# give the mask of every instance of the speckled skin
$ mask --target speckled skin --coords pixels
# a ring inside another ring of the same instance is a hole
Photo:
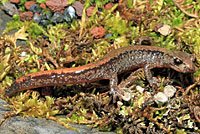
[[[126,47],[120,48],[113,51],[108,54],[102,59],[94,63],[93,63],[78,67],[53,70],[45,71],[38,72],[26,75],[18,79],[7,89],[6,94],[9,96],[16,92],[40,87],[61,85],[82,83],[95,81],[103,79],[110,79],[110,84],[111,92],[114,96],[116,93],[120,93],[120,89],[117,88],[118,80],[117,75],[121,73],[132,69],[139,68],[144,68],[145,75],[150,85],[157,84],[155,78],[153,78],[150,70],[153,68],[171,68],[179,72],[187,73],[188,72],[195,72],[195,65],[193,64],[194,56],[183,52],[177,51],[171,51],[166,49],[153,46],[130,46]]]

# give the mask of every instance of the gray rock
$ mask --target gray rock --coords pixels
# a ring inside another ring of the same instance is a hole
[[[11,117],[10,119],[6,119],[2,124],[0,127],[0,134],[89,134],[87,133],[94,134],[116,134],[113,132],[99,132],[98,129],[85,126],[85,125],[74,124],[70,124],[70,126],[79,130],[79,132],[71,130],[70,130],[59,124],[54,121],[43,118],[40,119],[31,117],[24,118],[20,116],[15,116],[17,117]],[[11,110],[3,105],[7,105],[7,104],[4,100],[0,99],[0,119],[1,119],[5,116],[3,115]]]
[[[0,120],[4,117],[4,113],[5,114],[10,111],[12,111],[10,109],[4,106],[5,105],[7,105],[7,102],[1,99],[0,100]]]
[[[19,14],[17,7],[15,6],[16,5],[9,2],[4,2],[3,4],[3,8],[8,14],[12,16],[15,15]]]
[[[64,15],[60,13],[54,13],[53,17],[52,18],[52,22],[55,23],[59,23],[63,22],[64,18]]]
[[[9,120],[8,118],[0,127],[0,134],[89,134],[87,133],[93,134],[97,134],[106,133],[104,132],[99,132],[97,129],[88,127],[83,125],[74,124],[70,124],[70,126],[79,130],[81,132],[77,132],[72,130],[67,129],[63,126],[60,125],[54,121],[50,120],[47,120],[43,118],[39,119],[31,117],[25,118],[18,116],[14,117],[13,117]],[[106,134],[114,134],[113,132],[109,132]]]
[[[4,11],[0,10],[0,36],[2,34],[6,26],[6,23],[10,21],[12,18],[10,16],[6,15]]]
[[[36,23],[40,23],[41,19],[41,16],[37,13],[35,13],[33,17],[34,22]]]

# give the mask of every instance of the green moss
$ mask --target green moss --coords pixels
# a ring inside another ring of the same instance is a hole
[[[43,29],[42,31],[43,27],[37,23],[31,23],[29,28],[28,26],[27,32],[31,35],[31,37],[34,39],[39,38],[43,31]]]
[[[45,97],[45,101],[40,100],[39,98],[39,94],[36,92],[27,92],[29,93],[21,94],[19,96],[11,98],[10,101],[14,105],[12,105],[13,107],[12,108],[14,113],[19,114],[19,113],[23,115],[25,117],[31,116],[34,117],[39,117],[39,118],[43,117],[48,118],[50,116],[52,116],[58,113],[58,110],[55,110],[55,109],[54,105],[53,107],[54,99],[50,97]]]
[[[1,0],[1,2],[2,4],[9,1],[10,0]]]
[[[25,25],[25,22],[21,22],[20,19],[19,15],[14,15],[13,18],[13,20],[7,23],[7,26],[5,30],[4,29],[4,34],[8,33],[9,31],[21,29],[20,28]]]
[[[44,3],[48,0],[36,0],[37,3]]]
[[[127,26],[127,21],[123,20],[120,16],[118,11],[116,14],[117,15],[111,15],[109,18],[105,19],[103,24],[104,24],[106,29],[111,33],[113,34],[113,37],[112,38],[114,39],[118,37],[118,36],[122,36],[126,33],[130,31],[130,30]]]

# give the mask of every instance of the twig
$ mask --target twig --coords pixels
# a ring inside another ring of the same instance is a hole
[[[189,13],[182,7],[180,6],[182,5],[178,4],[179,3],[174,0],[173,1],[180,10],[187,15],[191,17],[198,18],[199,18],[199,16],[195,14]]]

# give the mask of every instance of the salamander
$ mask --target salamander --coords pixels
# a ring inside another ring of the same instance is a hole
[[[53,86],[72,84],[82,83],[96,81],[104,79],[108,79],[110,86],[110,92],[114,95],[121,93],[121,89],[118,88],[118,74],[122,73],[129,70],[140,68],[144,68],[145,77],[151,86],[158,83],[156,77],[152,77],[151,69],[156,68],[171,68],[179,72],[186,73],[191,72],[195,72],[197,67],[193,63],[195,58],[194,56],[184,52],[168,50],[164,48],[160,48],[155,46],[148,46],[138,45],[136,46],[131,46],[119,48],[112,51],[96,62],[77,67],[52,70],[44,71],[37,72],[25,75],[16,80],[6,91],[6,95],[10,96],[16,92],[31,89],[40,87]]]

